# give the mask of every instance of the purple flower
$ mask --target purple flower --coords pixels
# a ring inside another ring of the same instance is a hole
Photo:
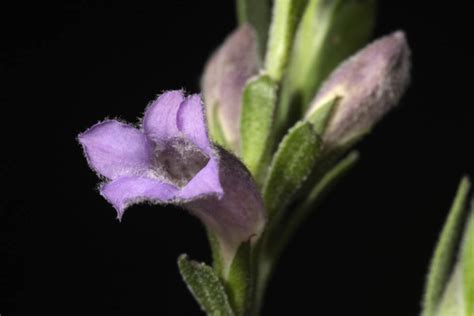
[[[100,186],[100,193],[115,207],[119,220],[128,206],[145,201],[181,205],[200,218],[207,228],[217,236],[224,259],[230,260],[241,243],[259,235],[265,223],[265,213],[262,199],[252,178],[238,159],[224,150],[213,145],[208,138],[202,103],[198,95],[184,96],[182,91],[171,91],[163,94],[147,108],[140,129],[115,120],[108,120],[97,124],[78,136],[91,168],[107,180]]]
[[[402,31],[398,31],[381,38],[369,44],[336,68],[323,85],[313,101],[305,117],[310,116],[328,101],[337,96],[342,97],[328,126],[323,137],[326,148],[331,148],[343,147],[366,133],[392,108],[397,104],[405,91],[410,80],[410,50],[405,35]]]

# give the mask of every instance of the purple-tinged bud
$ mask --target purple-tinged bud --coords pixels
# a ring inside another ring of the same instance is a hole
[[[323,139],[326,150],[330,150],[349,145],[355,140],[369,131],[390,109],[396,105],[406,89],[410,79],[410,51],[403,31],[398,31],[381,38],[371,43],[344,62],[331,74],[318,93],[306,115],[308,119],[325,104],[337,96],[341,97],[340,103],[336,107],[335,111],[324,132]]]
[[[224,42],[212,55],[205,68],[201,83],[208,121],[210,133],[214,140],[231,149],[237,152],[239,151],[240,137],[240,123],[241,101],[242,93],[247,80],[258,73],[259,66],[257,42],[254,30],[250,25],[244,24],[231,33]]]

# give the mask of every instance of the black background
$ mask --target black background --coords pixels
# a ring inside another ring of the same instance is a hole
[[[116,221],[114,210],[95,191],[99,179],[89,169],[75,140],[77,134],[104,117],[116,117],[135,122],[149,101],[164,90],[183,87],[190,92],[199,92],[199,76],[208,55],[235,26],[233,1],[160,1],[99,4],[87,1],[64,1],[59,3],[1,4],[1,127],[0,256],[0,312],[1,316],[20,315],[198,315],[198,308],[181,280],[176,267],[176,257],[185,251],[194,259],[209,261],[206,238],[198,221],[182,211],[171,207],[135,206],[128,210],[121,225]],[[363,159],[300,231],[282,258],[268,292],[264,315],[417,315],[427,266],[433,247],[460,178],[465,172],[474,175],[473,133],[471,109],[473,101],[474,48],[471,47],[473,1],[440,2],[439,6],[420,1],[380,1],[376,37],[398,29],[405,30],[413,52],[413,81],[399,108],[388,116],[359,147]]]

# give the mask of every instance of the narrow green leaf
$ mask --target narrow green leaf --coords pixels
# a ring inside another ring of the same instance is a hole
[[[232,262],[226,284],[229,294],[230,301],[237,315],[245,315],[250,294],[251,276],[251,247],[250,242],[243,242],[240,246]]]
[[[456,249],[460,239],[467,208],[467,200],[470,187],[470,182],[466,176],[461,181],[449,214],[441,233],[430,265],[423,302],[423,316],[435,316],[438,305],[445,290],[453,270],[456,253]]]
[[[186,255],[181,255],[178,259],[178,267],[183,278],[189,289],[199,304],[203,311],[212,316],[231,316],[235,315],[230,305],[228,297],[220,280],[212,268],[202,263],[188,260]]]
[[[334,98],[328,101],[311,114],[307,120],[313,124],[315,132],[322,137],[327,126],[334,112],[336,107],[340,100],[339,96]]]
[[[263,195],[269,217],[271,217],[290,202],[294,195],[304,182],[311,172],[315,164],[320,148],[321,143],[320,139],[314,130],[312,124],[304,121],[300,121],[291,128],[281,142],[273,158],[263,190]]]
[[[241,119],[241,146],[242,158],[246,165],[257,180],[261,177],[262,168],[269,159],[270,149],[272,145],[271,138],[276,101],[277,87],[268,75],[261,75],[248,82],[244,90],[243,95]]]
[[[453,269],[453,272],[450,277],[446,284],[444,292],[440,298],[440,301],[437,307],[434,315],[439,316],[464,316],[469,314],[464,314],[465,306],[463,296],[462,268],[460,263],[457,263]]]
[[[375,17],[375,0],[309,0],[295,36],[295,41],[291,53],[287,72],[283,81],[282,90],[279,105],[279,112],[277,117],[278,125],[283,130],[290,124],[301,117],[315,95],[321,84],[336,67],[341,62],[366,44],[373,29]]]
[[[269,36],[265,60],[265,68],[273,79],[277,82],[279,82],[283,74],[287,62],[290,49],[293,42],[293,38],[297,24],[308,0],[275,0],[273,7],[272,20],[269,32]]]
[[[278,256],[280,253],[290,240],[297,229],[317,208],[317,204],[321,202],[323,199],[331,190],[355,165],[359,159],[359,152],[353,151],[340,161],[326,173],[322,177],[316,184],[307,196],[305,200],[295,208],[291,214],[275,223],[276,227],[271,227],[268,229],[272,235],[268,240],[271,240],[269,252],[274,256]]]
[[[268,31],[270,18],[270,0],[236,0],[237,9],[237,13],[239,24],[249,23],[253,26],[255,30],[257,35],[260,58],[263,58],[265,51],[266,44],[268,35]]]
[[[463,242],[461,257],[463,268],[463,274],[464,296],[466,315],[474,315],[474,200],[471,205],[471,210],[468,222],[466,226],[464,235]]]
[[[315,202],[318,200],[333,187],[342,178],[352,169],[359,160],[360,155],[357,151],[353,151],[344,158],[339,162],[322,177],[311,191],[305,201],[302,203],[301,208],[303,212],[307,212],[311,210],[314,206]]]

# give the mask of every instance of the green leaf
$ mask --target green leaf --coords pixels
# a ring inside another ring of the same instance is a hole
[[[261,75],[248,82],[244,90],[243,95],[241,119],[241,140],[242,158],[246,165],[257,180],[260,178],[262,170],[269,158],[270,150],[272,144],[271,139],[276,100],[277,86],[268,75]]]
[[[245,315],[248,305],[248,301],[250,297],[251,273],[251,247],[250,242],[244,242],[239,247],[231,265],[226,285],[229,293],[230,301],[237,315]]]
[[[277,121],[282,130],[289,124],[300,118],[306,110],[321,84],[336,67],[341,62],[361,48],[366,44],[373,29],[375,17],[375,0],[310,0],[305,10],[297,31],[288,66],[288,70],[283,81]]]
[[[353,151],[340,161],[321,178],[310,192],[306,199],[300,206],[302,214],[303,219],[306,218],[305,212],[311,212],[314,207],[315,202],[328,192],[341,179],[352,169],[359,160],[360,155],[357,151]]]
[[[270,18],[270,0],[236,0],[237,9],[237,13],[239,24],[250,23],[255,30],[257,35],[260,58],[263,58],[265,51],[266,43],[268,35],[268,31]]]
[[[309,193],[304,201],[295,208],[288,218],[280,219],[276,224],[275,222],[276,227],[271,227],[267,230],[270,230],[272,234],[269,239],[271,240],[269,252],[276,258],[290,240],[295,232],[306,219],[317,209],[317,205],[331,190],[355,165],[359,159],[359,153],[354,151],[349,154],[323,175],[321,179],[317,181],[315,185]]]
[[[220,280],[212,268],[202,263],[188,260],[186,255],[182,254],[178,259],[178,264],[180,272],[189,289],[199,304],[203,311],[212,316],[231,316],[235,315],[230,305],[228,297]]]
[[[440,298],[440,301],[438,305],[434,315],[439,316],[456,316],[469,315],[464,313],[463,291],[462,278],[462,268],[459,262],[454,268],[451,276],[448,281],[444,292]]]
[[[282,76],[287,63],[290,49],[293,42],[293,38],[297,24],[308,0],[275,0],[273,7],[272,20],[269,32],[269,36],[265,60],[265,68],[268,72],[271,78],[277,82],[279,82]]]
[[[453,271],[457,245],[460,241],[461,233],[466,215],[468,194],[470,187],[470,182],[466,176],[461,181],[449,214],[441,233],[431,263],[428,275],[423,303],[423,316],[435,316],[438,306],[443,294],[447,288],[448,282]]]
[[[471,210],[468,222],[466,226],[463,241],[462,251],[461,255],[461,259],[463,267],[463,276],[464,296],[466,315],[474,315],[474,200],[471,205]]]
[[[340,97],[336,97],[328,101],[311,114],[307,120],[313,124],[315,132],[322,137],[327,126],[334,112],[336,107],[339,103],[341,99]]]
[[[300,121],[291,128],[281,142],[273,158],[263,190],[263,195],[269,217],[274,216],[279,210],[284,208],[291,200],[296,192],[302,185],[311,172],[317,159],[321,143],[320,139],[314,130],[311,123],[304,121]]]

